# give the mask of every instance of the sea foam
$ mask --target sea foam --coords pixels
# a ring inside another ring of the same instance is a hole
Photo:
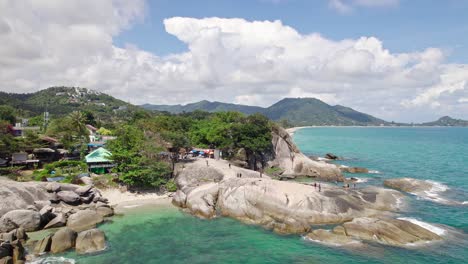
[[[34,264],[74,264],[77,262],[73,259],[62,257],[46,257],[48,258],[44,258],[36,259],[27,263]]]
[[[414,218],[404,217],[398,218],[400,220],[408,221],[430,231],[440,236],[444,235],[447,231],[444,229],[428,223],[418,220]]]

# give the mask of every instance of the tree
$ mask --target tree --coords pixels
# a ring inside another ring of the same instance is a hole
[[[15,124],[16,120],[15,115],[15,109],[10,106],[6,105],[0,105],[0,120],[6,121],[10,124]]]
[[[111,159],[118,164],[116,171],[120,173],[120,180],[129,185],[135,187],[148,187],[146,186],[158,187],[166,183],[171,174],[171,170],[168,163],[159,159],[159,153],[165,148],[158,145],[152,135],[146,135],[141,130],[134,126],[130,125],[125,125],[116,130],[116,139],[109,142],[108,147],[112,154]]]

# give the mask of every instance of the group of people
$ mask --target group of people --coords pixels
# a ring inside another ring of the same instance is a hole
[[[314,185],[313,185],[316,190],[318,186],[318,191],[321,192],[321,184],[320,183],[316,184],[318,183],[314,183]]]

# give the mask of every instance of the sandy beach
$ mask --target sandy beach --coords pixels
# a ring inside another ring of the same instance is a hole
[[[139,194],[126,191],[124,192],[116,188],[110,188],[101,190],[102,195],[109,200],[110,205],[114,207],[116,213],[122,213],[128,209],[151,205],[159,206],[162,205],[171,205],[171,200],[170,193],[160,195],[156,193],[139,193]]]

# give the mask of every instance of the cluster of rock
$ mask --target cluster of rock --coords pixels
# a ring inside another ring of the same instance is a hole
[[[294,234],[308,234],[312,239],[338,241],[345,243],[355,240],[370,240],[381,243],[391,245],[403,246],[409,243],[417,243],[441,239],[437,235],[408,221],[393,219],[393,212],[398,210],[404,195],[396,190],[374,187],[369,187],[358,189],[345,189],[333,185],[321,184],[321,189],[311,186],[295,182],[274,180],[267,177],[259,178],[257,174],[247,174],[241,178],[235,177],[230,173],[215,167],[204,167],[196,162],[187,166],[177,177],[176,182],[179,188],[173,198],[174,204],[201,218],[212,218],[219,215],[231,217],[246,223],[260,225],[279,233]],[[311,226],[320,224],[340,224],[334,232],[311,230]]]
[[[23,242],[28,238],[22,233],[36,231],[43,229],[60,228],[55,234],[50,235],[39,241],[28,241],[28,245],[35,244],[34,253],[39,255],[47,252],[56,253],[76,247],[77,252],[86,253],[105,249],[105,235],[94,227],[115,213],[113,208],[108,205],[107,199],[103,197],[99,191],[91,185],[80,186],[69,184],[32,182],[22,183],[11,181],[0,181],[0,200],[4,203],[0,209],[2,215],[0,219],[0,238],[3,242],[14,246],[9,258],[20,260],[13,252],[16,247],[20,253]]]

